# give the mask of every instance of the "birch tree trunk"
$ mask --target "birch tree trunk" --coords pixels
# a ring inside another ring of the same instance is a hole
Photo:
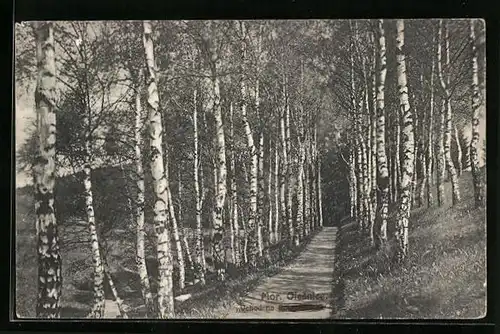
[[[175,210],[173,204],[173,200],[170,189],[170,186],[167,180],[167,186],[168,206],[168,210],[170,218],[172,225],[172,233],[175,245],[177,256],[177,261],[179,274],[178,281],[179,289],[182,290],[185,288],[185,265],[182,246],[181,242],[181,238],[179,232],[179,225],[175,216]]]
[[[433,204],[433,198],[431,186],[433,183],[433,159],[434,155],[433,148],[433,143],[434,137],[433,135],[434,123],[434,72],[435,66],[434,57],[432,59],[430,79],[430,95],[428,121],[428,135],[427,133],[428,140],[427,145],[426,170],[426,174],[425,178],[427,193],[427,204],[430,208]]]
[[[305,168],[304,175],[304,189],[305,193],[304,204],[304,219],[306,228],[304,237],[310,234],[313,229],[313,226],[311,222],[311,197],[310,168],[310,159],[311,161],[310,155],[312,150],[311,147],[310,133],[308,130],[307,134],[306,145],[307,150],[305,151],[304,170]]]
[[[402,116],[402,147],[404,155],[403,162],[403,172],[401,180],[401,191],[398,206],[397,235],[400,247],[399,252],[400,259],[404,259],[408,252],[408,229],[411,207],[411,183],[414,171],[414,141],[413,114],[409,104],[404,47],[405,46],[404,33],[404,20],[396,20],[396,27],[397,31],[396,44],[397,76],[399,99]]]
[[[280,214],[280,190],[281,190],[279,182],[279,163],[280,165],[279,156],[279,145],[276,141],[275,150],[274,176],[274,243],[278,243],[280,239],[280,218],[279,220]]]
[[[137,179],[136,182],[137,187],[136,222],[136,262],[141,284],[141,292],[146,308],[146,316],[151,317],[156,316],[155,307],[151,291],[149,277],[146,265],[145,256],[145,224],[144,222],[145,196],[144,172],[143,168],[142,139],[141,133],[142,129],[142,110],[141,95],[143,87],[139,84],[136,88],[135,97],[135,115],[134,140],[135,163]],[[138,82],[141,82],[141,77],[139,74]]]
[[[350,190],[351,198],[351,217],[355,219],[357,222],[358,216],[358,208],[359,202],[358,204],[357,185],[357,178],[355,170],[355,156],[354,149],[351,148],[349,158],[349,168],[350,180],[350,184],[351,192]]]
[[[283,102],[281,110],[280,119],[281,140],[282,154],[281,164],[280,181],[280,199],[281,207],[282,227],[282,231],[284,232],[289,225],[288,220],[287,192],[286,181],[288,174],[288,152],[287,148],[286,125],[286,106],[287,102],[286,91],[286,81],[283,75],[282,92]],[[285,233],[282,233],[288,238],[291,234],[290,229]]]
[[[298,184],[297,195],[297,204],[296,227],[296,231],[294,241],[295,246],[299,246],[302,236],[303,238],[304,220],[303,214],[304,210],[304,164],[305,152],[303,140],[299,138],[299,152],[298,171],[297,180]],[[298,130],[301,132],[303,130]],[[302,134],[299,136],[302,137]]]
[[[293,174],[291,153],[290,130],[290,108],[288,99],[288,95],[286,99],[285,110],[286,114],[285,121],[286,143],[287,157],[287,175],[289,182],[288,181],[287,202],[288,228],[289,228],[289,243],[290,247],[292,247],[296,233],[293,222],[292,203],[293,188],[291,182],[292,182]]]
[[[198,136],[198,116],[197,93],[197,88],[195,88],[193,92],[193,131],[194,153],[193,166],[195,195],[196,209],[196,229],[195,233],[196,243],[196,253],[197,265],[196,276],[203,286],[205,283],[205,260],[203,239],[202,218],[202,200],[200,192],[199,167],[200,163],[199,159]]]
[[[450,62],[449,49],[449,40],[447,23],[443,29],[443,23],[441,19],[439,22],[439,35],[444,33],[445,51],[445,64],[447,73],[446,75],[446,79],[443,78],[443,72],[441,62],[438,65],[438,74],[445,101],[445,112],[444,135],[444,149],[445,161],[449,176],[450,176],[452,187],[452,204],[455,205],[460,201],[460,194],[456,169],[455,168],[451,154],[452,121],[451,92],[449,88],[450,84],[449,71]],[[441,40],[439,37],[439,49],[441,46]]]
[[[425,104],[421,96],[418,100],[417,109],[415,113],[415,119],[419,121],[414,124],[416,129],[418,123],[418,139],[417,143],[418,147],[415,157],[416,157],[416,167],[418,171],[414,174],[418,177],[417,173],[419,173],[420,177],[416,179],[416,203],[418,207],[422,207],[424,199],[425,193],[425,189],[427,174],[426,176],[427,166],[427,156],[425,150],[425,141],[426,133],[425,128],[427,120],[426,114],[423,107]],[[419,88],[421,92],[424,92],[424,80],[423,73],[421,73],[420,78],[420,83]]]
[[[232,236],[232,245],[235,263],[236,266],[239,266],[241,257],[240,252],[240,232],[238,216],[237,180],[236,175],[235,160],[235,156],[236,142],[234,134],[233,109],[233,104],[231,101],[230,108],[230,128],[231,144],[232,144],[230,156],[230,165],[232,178],[231,179],[231,199],[232,207],[231,222],[233,231]]]
[[[377,125],[376,129],[377,143],[377,185],[379,189],[377,199],[378,199],[377,206],[378,210],[377,215],[377,224],[380,228],[379,240],[381,244],[385,244],[387,240],[387,223],[389,195],[389,174],[387,162],[387,158],[385,140],[386,136],[385,133],[386,129],[385,122],[385,83],[387,70],[386,55],[386,48],[385,33],[383,25],[384,20],[378,20],[378,27],[377,32],[378,38],[377,49],[378,53],[377,62],[377,92],[376,96],[377,104]]]
[[[246,237],[248,241],[248,258],[249,262],[252,267],[256,267],[256,256],[258,251],[257,246],[256,234],[257,214],[258,170],[258,153],[254,142],[252,129],[251,129],[247,113],[247,99],[246,82],[242,75],[240,79],[241,97],[241,110],[245,132],[247,139],[248,152],[249,152],[251,161],[249,186],[250,184],[250,208],[249,217],[246,228]],[[241,34],[242,34],[241,47],[242,65],[246,56],[245,38],[246,34],[245,22],[239,22]]]
[[[439,206],[444,206],[444,192],[445,170],[445,166],[444,147],[443,143],[444,139],[443,133],[445,120],[445,101],[441,100],[440,112],[439,117],[437,136],[436,158],[437,180],[436,184],[437,188],[437,197]]]
[[[258,202],[257,206],[258,210],[257,214],[258,216],[257,223],[257,242],[258,252],[259,258],[263,256],[264,243],[263,236],[263,232],[264,226],[263,222],[264,218],[263,212],[264,200],[264,135],[262,131],[260,131],[259,136],[258,164],[258,191],[257,198]],[[258,95],[258,87],[256,90],[256,101],[259,100]],[[256,106],[257,114],[259,115],[258,110],[259,103],[256,102]]]
[[[185,252],[190,271],[194,273],[194,262],[192,257],[190,248],[182,221],[183,221],[182,214],[182,193],[183,187],[181,175],[181,167],[178,170],[178,197],[179,201],[178,208],[179,229],[181,241],[182,243],[182,247]]]
[[[272,146],[271,140],[269,138],[269,154],[268,177],[267,187],[268,209],[268,226],[267,224],[268,242],[267,247],[268,247],[275,242],[274,238],[273,225],[273,218],[272,187],[273,183],[272,181],[273,171],[272,167],[273,163]]]
[[[377,169],[378,171],[377,162],[377,95],[376,91],[377,87],[377,69],[375,64],[377,57],[377,48],[375,44],[375,35],[371,34],[374,52],[373,59],[373,73],[371,76],[371,108],[369,120],[370,124],[370,133],[369,133],[371,145],[371,153],[370,157],[371,163],[370,171],[371,175],[371,187],[370,192],[371,214],[370,221],[371,223],[370,230],[371,238],[373,246],[376,246],[376,233],[375,229],[377,213]]]
[[[485,203],[484,185],[483,178],[479,163],[479,155],[480,145],[479,140],[480,136],[479,129],[479,122],[481,106],[481,96],[479,88],[478,65],[478,52],[476,46],[477,41],[476,41],[474,25],[475,21],[470,19],[470,39],[472,55],[471,66],[471,90],[472,96],[471,100],[472,112],[472,139],[470,143],[470,162],[473,179],[475,203],[476,207],[484,207]]]
[[[299,103],[300,113],[298,118],[299,122],[296,127],[298,130],[298,146],[299,150],[298,155],[298,170],[297,181],[298,185],[297,190],[297,201],[296,228],[295,238],[294,242],[297,247],[305,236],[307,227],[306,228],[304,219],[305,203],[305,174],[306,172],[304,166],[306,162],[306,132],[305,126],[306,122],[306,118],[301,94],[299,98],[301,99]],[[303,92],[304,70],[302,60],[300,63],[300,83],[299,81],[300,88]]]
[[[395,113],[394,117],[395,121],[395,144],[394,149],[395,147],[394,162],[394,172],[395,180],[394,184],[395,196],[395,201],[399,201],[398,200],[400,196],[402,176],[401,151],[401,116],[402,118],[401,112],[399,108],[395,108]]]
[[[445,172],[444,165],[445,167],[444,148],[444,139],[443,132],[444,134],[445,114],[445,99],[441,98],[441,101],[439,117],[439,121],[437,125],[436,152],[436,162],[437,176],[436,180],[437,192],[438,205],[443,207],[444,203],[444,182]],[[441,61],[442,55],[441,41],[442,33],[442,28],[441,23],[438,28],[437,37],[436,44],[437,42],[437,50],[436,48],[437,56],[436,62],[437,68],[437,77],[441,82],[442,74],[442,65]]]
[[[243,255],[245,264],[249,263],[251,257],[255,264],[256,254],[256,247],[255,232],[255,216],[251,216],[252,212],[252,202],[250,205],[248,212],[249,218],[247,224],[243,224],[244,235],[243,246]],[[243,163],[243,170],[244,174],[245,182],[250,188],[251,181],[246,163]],[[253,242],[252,249],[254,255],[249,257],[249,237],[252,237]],[[252,229],[249,228],[249,221],[253,217]],[[252,198],[251,194],[249,194],[249,197]],[[248,201],[248,197],[246,200]]]
[[[157,88],[155,67],[154,48],[152,37],[152,29],[150,21],[144,21],[143,24],[144,33],[143,38],[147,68],[148,98],[147,103],[149,114],[149,132],[151,152],[150,161],[151,174],[153,179],[154,195],[154,214],[155,232],[157,240],[157,252],[159,276],[158,299],[158,317],[161,319],[172,318],[174,315],[174,307],[172,273],[173,269],[171,254],[170,231],[167,218],[168,216],[168,209],[167,205],[168,201],[167,186],[163,161],[162,144],[162,128],[161,115],[158,109],[159,105],[159,97]]]
[[[224,128],[223,123],[222,116],[219,79],[217,71],[219,66],[220,60],[217,50],[217,42],[214,38],[215,30],[213,26],[214,22],[208,21],[203,37],[206,45],[208,45],[208,56],[210,60],[211,80],[211,86],[210,93],[212,96],[212,106],[215,119],[216,127],[217,175],[217,192],[214,210],[213,232],[212,241],[214,249],[223,249],[222,245],[224,228],[223,219],[223,212],[227,190],[226,181],[227,168],[226,167],[225,142]],[[216,268],[218,268],[218,274],[220,279],[224,279],[225,270],[219,257],[214,257]]]
[[[94,268],[93,287],[94,296],[93,305],[88,317],[93,318],[102,318],[104,315],[104,302],[105,298],[104,293],[104,269],[98,241],[97,226],[95,220],[95,216],[93,204],[93,198],[91,176],[92,153],[91,150],[91,113],[90,108],[89,105],[84,113],[83,125],[84,123],[86,128],[85,135],[85,161],[83,171],[84,194],[86,207],[87,218],[90,234],[90,240],[92,252],[92,260]]]
[[[35,95],[37,130],[38,137],[37,146],[38,150],[33,167],[35,190],[35,204],[38,263],[38,291],[36,309],[36,318],[60,318],[60,302],[62,287],[62,261],[60,253],[58,227],[54,208],[55,169],[56,120],[55,107],[57,101],[56,80],[56,71],[53,30],[52,22],[35,22],[34,27],[36,46],[37,70],[38,74]]]
[[[106,256],[103,256],[103,260],[104,272],[109,287],[111,291],[116,304],[121,316],[121,318],[126,319],[128,319],[128,315],[126,311],[124,306],[123,301],[119,296],[119,295],[113,280],[111,274],[110,268],[107,261]]]
[[[323,218],[323,210],[322,203],[323,205],[322,198],[322,189],[321,184],[322,186],[321,179],[321,159],[317,159],[317,176],[318,202],[319,225],[320,228],[322,228],[324,223]]]
[[[460,133],[456,125],[454,125],[454,131],[455,139],[457,150],[457,176],[460,177],[462,173],[463,168],[462,159],[463,157],[461,144],[460,137]]]
[[[461,171],[471,171],[471,165],[470,148],[470,144],[472,139],[466,132],[467,127],[461,129],[460,134],[461,139],[462,137],[463,143],[463,147],[465,148],[462,152],[464,156],[462,162],[463,160],[463,170]]]

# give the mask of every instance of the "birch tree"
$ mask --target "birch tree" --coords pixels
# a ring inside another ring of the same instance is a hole
[[[401,187],[400,196],[398,204],[397,231],[397,236],[399,244],[399,255],[401,259],[404,259],[408,253],[408,230],[411,207],[411,186],[414,170],[414,142],[413,113],[410,107],[408,96],[407,78],[404,47],[405,43],[404,20],[397,20],[396,25],[397,33],[396,42],[397,78],[399,99],[402,116],[402,147],[404,156],[402,168],[403,172],[401,180]]]
[[[37,155],[35,159],[33,171],[35,188],[35,204],[38,262],[38,292],[36,308],[36,316],[42,318],[60,318],[60,302],[62,287],[62,262],[60,251],[58,228],[54,205],[55,166],[56,119],[55,106],[57,101],[56,80],[56,63],[54,48],[54,36],[52,22],[34,22],[34,31],[36,38],[36,52],[38,77],[35,93],[35,101],[37,117]]]
[[[158,310],[158,317],[161,319],[172,318],[174,315],[174,307],[172,273],[173,269],[171,251],[170,233],[171,229],[168,220],[168,204],[167,181],[165,175],[165,168],[163,164],[162,131],[163,133],[161,115],[159,111],[159,98],[158,94],[154,53],[154,46],[152,36],[152,27],[150,21],[143,21],[143,41],[145,53],[145,58],[147,66],[146,77],[148,95],[147,104],[149,115],[149,131],[151,152],[150,153],[150,166],[154,189],[154,216],[155,232],[157,240],[157,250],[159,278],[159,282],[157,298]]]
[[[479,130],[479,122],[481,103],[481,96],[479,88],[478,67],[478,53],[476,45],[475,22],[474,20],[470,20],[470,33],[469,37],[470,41],[472,58],[471,59],[471,90],[472,96],[471,100],[472,114],[472,139],[470,143],[470,162],[474,186],[474,198],[476,207],[484,207],[484,186],[481,171],[479,165],[479,152],[480,148],[479,137],[480,137]]]
[[[387,222],[388,212],[389,190],[389,175],[387,163],[387,159],[385,141],[386,136],[385,119],[385,91],[384,93],[387,69],[386,56],[386,48],[384,24],[384,20],[378,20],[377,25],[377,37],[378,41],[377,46],[378,55],[377,60],[377,92],[376,96],[377,104],[377,128],[376,132],[377,140],[377,184],[379,189],[377,206],[378,210],[377,219],[377,225],[380,226],[380,240],[383,245],[387,239]]]
[[[446,166],[451,179],[452,189],[452,201],[453,205],[457,204],[460,200],[460,193],[456,169],[453,162],[451,154],[452,123],[452,110],[450,84],[450,47],[447,23],[443,28],[443,22],[441,19],[439,22],[439,39],[438,37],[439,48],[441,48],[441,37],[444,33],[445,55],[444,64],[447,73],[445,79],[443,72],[443,66],[440,61],[438,64],[438,76],[443,94],[444,102],[444,110],[445,114],[444,121],[444,153]]]
[[[218,74],[218,69],[220,66],[220,57],[217,51],[218,39],[217,41],[215,22],[208,21],[202,37],[203,41],[206,46],[206,56],[210,70],[210,85],[209,90],[212,112],[215,118],[216,128],[216,155],[217,185],[216,198],[213,211],[214,213],[212,241],[214,249],[218,249],[222,248],[222,241],[224,233],[223,213],[227,191],[226,176],[227,176],[225,138],[222,116],[220,88],[220,80]],[[220,262],[220,257],[214,257],[216,267],[219,270],[218,275],[223,279],[225,271]]]

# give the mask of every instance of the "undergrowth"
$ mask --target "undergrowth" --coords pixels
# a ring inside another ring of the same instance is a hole
[[[442,207],[433,206],[414,209],[411,214],[409,237],[409,252],[406,262],[399,264],[393,260],[396,248],[394,237],[381,251],[376,251],[371,247],[368,236],[360,234],[355,223],[349,222],[340,229],[336,270],[333,288],[335,311],[332,317],[337,318],[361,319],[419,318],[450,319],[456,318],[467,319],[484,317],[486,313],[486,213],[484,208],[477,210],[474,206],[472,182],[470,173],[464,173],[460,179],[463,200],[454,207],[448,202]],[[389,218],[389,226],[394,226],[394,213]],[[446,184],[445,194],[451,194],[450,185]],[[392,236],[394,231],[389,228],[389,235]]]

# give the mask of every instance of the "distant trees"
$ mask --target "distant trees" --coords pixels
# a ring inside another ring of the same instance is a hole
[[[387,239],[387,220],[390,202],[398,203],[395,229],[399,258],[403,259],[408,252],[408,232],[411,205],[422,206],[425,198],[428,206],[433,205],[432,185],[436,184],[438,205],[445,206],[444,184],[447,172],[452,185],[452,206],[461,200],[458,178],[462,172],[463,151],[467,152],[467,138],[463,138],[467,124],[464,120],[472,116],[472,139],[470,143],[471,165],[478,151],[474,147],[477,143],[480,112],[476,45],[473,21],[428,20],[424,21],[376,20],[365,26],[355,24],[354,37],[375,30],[374,46],[377,50],[373,59],[367,50],[359,52],[360,58],[353,61],[352,50],[342,61],[350,64],[352,70],[343,76],[344,82],[350,80],[351,110],[358,110],[356,82],[365,82],[368,75],[365,63],[374,59],[377,76],[371,88],[377,91],[370,96],[375,99],[377,113],[376,136],[376,163],[368,162],[368,170],[378,169],[376,182],[377,196],[376,233],[370,233],[373,246],[384,244]],[[361,231],[365,230],[367,211],[375,207],[365,205],[366,187],[365,180],[371,177],[365,173],[366,159],[370,150],[370,135],[360,136],[371,124],[370,118],[362,117],[356,112],[352,118],[352,129],[348,161],[349,171],[351,216],[358,221]],[[482,177],[479,172],[474,176],[477,202],[481,202]],[[472,108],[467,108],[455,102],[467,95],[471,96]],[[428,32],[434,37],[429,41],[418,30]],[[344,105],[349,99],[344,95],[339,97],[339,104]],[[422,42],[430,46],[426,51],[422,51]],[[386,30],[393,39],[388,38],[386,56]],[[470,55],[464,52],[468,44],[471,51]],[[466,81],[473,83],[468,90]],[[470,63],[470,71],[464,71]],[[388,31],[389,23],[394,25]],[[479,166],[472,171],[480,171]],[[336,87],[340,88],[342,84],[338,83]]]

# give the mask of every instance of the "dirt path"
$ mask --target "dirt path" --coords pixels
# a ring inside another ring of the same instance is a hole
[[[223,318],[230,319],[312,319],[329,318],[332,309],[329,304],[331,295],[335,252],[336,227],[325,227],[320,233],[315,236],[296,260],[282,271],[274,276],[265,278],[259,286],[240,300]]]

